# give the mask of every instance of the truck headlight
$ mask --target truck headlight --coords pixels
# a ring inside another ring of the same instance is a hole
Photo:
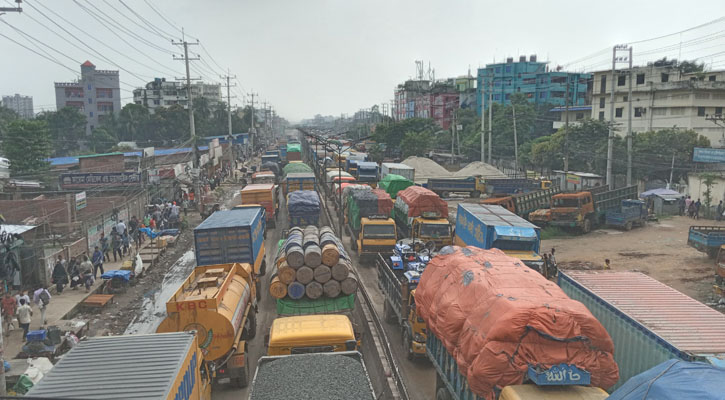
[[[417,342],[422,343],[426,341],[426,339],[422,334],[418,333],[414,333],[414,334],[413,338],[415,342]]]

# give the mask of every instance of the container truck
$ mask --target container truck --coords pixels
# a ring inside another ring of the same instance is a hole
[[[687,361],[700,361],[720,366],[725,355],[725,315],[642,273],[626,271],[559,271],[558,284],[568,296],[583,303],[604,326],[613,338],[615,349],[614,358],[620,369],[620,378],[615,389],[634,376],[670,359],[679,359]]]
[[[469,177],[465,178],[429,178],[426,187],[436,193],[441,197],[448,198],[451,193],[463,193],[468,194],[471,198],[476,198],[480,197],[482,193],[485,193],[485,185],[483,179],[479,177]]]
[[[252,206],[230,210],[217,211],[194,229],[195,255],[197,266],[230,263],[248,263],[254,266],[254,275],[263,276],[266,272],[265,249],[264,241],[266,221],[264,208]]]
[[[38,399],[73,398],[115,399],[127,398],[211,400],[211,385],[209,370],[198,341],[199,333],[187,332],[161,334],[90,337],[79,342],[37,383],[26,393],[25,397]]]
[[[279,156],[280,154],[280,159],[282,163],[285,163],[287,160],[286,155],[287,157],[287,148],[286,144],[279,144],[278,146]]]
[[[435,193],[419,186],[411,186],[399,192],[393,210],[393,215],[397,228],[398,239],[409,238],[419,239],[425,242],[433,241],[438,249],[453,244],[451,226],[448,220],[448,205]]]
[[[267,163],[272,163],[278,165],[279,165],[279,156],[275,154],[266,154],[261,156],[261,164],[263,165]]]
[[[315,190],[315,177],[314,173],[310,172],[299,172],[295,173],[290,173],[286,175],[284,185],[284,194],[286,195],[289,193],[300,190],[308,190],[312,191]]]
[[[353,250],[357,251],[361,260],[375,257],[377,253],[391,254],[397,240],[396,225],[394,220],[389,217],[393,206],[392,201],[387,193],[381,190],[351,190],[347,198],[347,226]]]
[[[499,205],[523,218],[531,220],[530,214],[538,210],[549,208],[551,203],[551,199],[553,195],[560,193],[559,187],[549,187],[551,188],[522,193],[500,197],[492,197],[481,201],[481,204],[486,204]]]
[[[302,160],[301,153],[301,144],[299,143],[288,143],[287,146],[287,161],[300,161]]]
[[[499,206],[486,204],[472,204],[460,203],[457,210],[455,236],[455,244],[462,247],[473,246],[483,249],[489,249],[496,248],[501,250],[509,256],[520,259],[524,264],[546,276],[552,275],[556,272],[551,266],[545,265],[545,260],[540,254],[540,228],[534,225],[504,208]]]
[[[199,338],[199,345],[204,356],[204,363],[209,369],[210,376],[217,382],[228,378],[235,387],[247,387],[249,380],[249,369],[246,341],[256,336],[256,277],[250,263],[226,263],[228,264],[209,265],[196,267],[166,303],[166,317],[157,328],[157,333],[196,331]]]
[[[361,161],[357,161],[357,169],[353,176],[355,176],[357,182],[367,184],[374,188],[376,187],[379,180],[379,168],[376,162]]]
[[[304,227],[308,225],[313,225],[317,226],[319,222],[320,212],[320,201],[318,193],[314,191],[301,190],[292,192],[287,195],[287,204],[290,227],[297,226]]]
[[[407,188],[414,185],[414,183],[406,178],[396,174],[387,174],[379,183],[379,188],[385,190],[390,196],[394,200],[396,199],[398,192]]]
[[[246,186],[240,191],[241,203],[243,205],[260,205],[265,208],[265,214],[267,226],[271,228],[276,227],[276,221],[279,211],[279,204],[277,198],[277,186],[269,183],[262,183],[258,184],[251,184]]]
[[[302,354],[263,357],[259,359],[249,395],[249,400],[265,400],[274,399],[281,400],[304,399],[376,399],[370,379],[361,354],[358,351],[345,352]]]
[[[608,210],[606,213],[605,221],[607,226],[623,229],[627,231],[631,230],[635,226],[644,226],[646,223],[648,215],[648,211],[645,203],[640,200],[622,200],[620,208]]]
[[[413,182],[415,181],[415,169],[407,165],[400,163],[381,163],[381,179],[383,179],[389,174],[394,174],[399,175]]]
[[[575,228],[586,234],[592,229],[605,223],[607,211],[619,208],[623,199],[638,199],[637,185],[610,190],[605,186],[600,186],[589,190],[572,193],[562,193],[552,196],[551,219],[551,225],[569,228]]]
[[[485,179],[486,191],[489,195],[506,195],[548,189],[552,186],[552,182],[549,180],[542,180],[522,178],[495,178],[493,179]]]
[[[426,356],[425,348],[427,332],[425,322],[417,315],[415,304],[415,290],[420,280],[420,271],[406,271],[402,269],[394,269],[389,257],[378,254],[376,260],[376,266],[378,270],[378,285],[382,290],[384,297],[384,319],[390,323],[395,323],[401,327],[401,333],[406,355],[409,360]]]
[[[725,227],[721,226],[690,226],[688,234],[688,245],[698,250],[707,254],[711,258],[715,258],[721,246],[725,244]]]

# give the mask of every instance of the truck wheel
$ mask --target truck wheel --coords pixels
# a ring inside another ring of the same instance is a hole
[[[479,198],[481,196],[481,192],[476,190],[476,191],[471,192],[470,195],[471,198]]]
[[[632,225],[633,226],[631,221],[629,222],[627,222],[624,227],[625,231],[630,231],[632,229]]]
[[[258,278],[255,284],[256,298],[257,302],[261,301],[261,282]]]
[[[448,191],[444,191],[441,193],[441,197],[444,198],[448,198],[450,194]]]
[[[238,377],[234,378],[232,378],[232,384],[238,388],[245,388],[248,386],[249,378],[249,370],[247,365],[246,364],[243,368],[242,375]]]
[[[246,338],[252,340],[256,335],[257,326],[256,321],[256,313],[251,310],[249,315],[248,316],[248,328],[246,328]]]
[[[264,276],[266,273],[266,261],[267,260],[263,261],[260,267],[260,271],[259,275],[262,276]]]
[[[715,259],[717,255],[718,249],[716,248],[710,248],[707,250],[707,254],[709,258]]]
[[[436,394],[436,400],[453,400],[450,394],[447,389],[448,388],[442,387],[437,389]]]
[[[412,347],[411,339],[407,329],[403,329],[403,346],[406,352],[406,356],[409,361],[413,361],[415,357]]]
[[[582,232],[584,233],[588,233],[591,231],[591,227],[592,223],[591,224],[591,219],[587,218],[584,222],[582,228]]]

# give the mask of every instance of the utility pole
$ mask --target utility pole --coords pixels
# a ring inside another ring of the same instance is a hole
[[[201,59],[197,57],[190,59],[188,56],[188,45],[199,45],[198,41],[195,43],[188,43],[185,39],[182,27],[182,41],[179,42],[172,40],[172,44],[175,45],[183,46],[184,50],[184,54],[183,58],[174,56],[174,60],[183,60],[185,63],[186,75],[187,97],[188,101],[187,103],[189,114],[190,138],[192,142],[193,152],[193,168],[199,168],[198,152],[197,148],[193,109],[193,101],[190,72],[189,61],[197,60]]]
[[[487,159],[489,164],[493,163],[492,162],[492,120],[493,98],[493,90],[492,85],[489,79],[489,82],[487,82],[489,91],[489,105],[488,109],[489,113],[488,118],[489,116],[488,133],[488,154]]]
[[[455,158],[455,149],[454,149],[456,133],[456,114],[454,110],[452,117],[451,136],[451,165],[455,164],[454,156]]]
[[[675,151],[673,151],[671,165],[670,177],[669,181],[667,185],[667,189],[671,189],[671,184],[672,186],[674,168],[675,158]]]
[[[231,84],[229,80],[237,78],[234,76],[230,76],[228,69],[228,74],[225,76],[221,76],[222,79],[226,79],[227,84],[224,86],[227,90],[227,97],[228,119],[228,135],[231,137],[233,133],[232,129],[231,106],[231,98],[235,98],[237,96],[231,96],[230,92],[230,88],[236,86],[236,84]]]
[[[254,108],[255,102],[254,98],[256,94],[253,92],[248,94],[251,98],[251,118],[250,137],[250,141],[252,154],[253,154],[255,150],[256,134],[256,130],[254,124],[254,115],[255,113]]]
[[[568,183],[567,179],[569,170],[569,150],[568,141],[569,119],[569,97],[570,83],[569,74],[567,74],[565,101],[565,121],[564,144],[564,149],[565,153],[564,160],[564,175],[562,191],[566,191],[568,187]]]
[[[515,160],[515,177],[518,177],[518,154],[517,137],[516,118],[515,109],[515,105],[512,101],[512,105],[513,127],[514,140]]]
[[[632,140],[633,142],[632,133],[632,94],[633,62],[633,50],[630,45],[628,49],[629,53],[628,57],[629,61],[628,92],[628,120],[627,143],[627,169],[626,182],[627,186],[632,185]]]
[[[483,83],[482,81],[481,94],[481,108],[480,106],[481,114],[481,141],[480,139],[481,147],[481,162],[485,162],[485,122],[485,91],[483,87]],[[490,103],[489,106],[490,108]]]
[[[2,15],[6,13],[7,12],[13,12],[22,13],[22,7],[21,9],[20,5],[22,2],[22,0],[15,0],[15,1],[18,5],[18,7],[0,7],[0,15]],[[2,391],[1,395],[5,395],[6,394],[5,385],[4,375],[4,371],[0,371],[0,376],[2,376],[2,381],[0,389]],[[0,337],[0,344],[2,344],[2,340]]]

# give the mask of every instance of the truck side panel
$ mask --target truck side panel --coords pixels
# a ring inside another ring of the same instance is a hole
[[[469,246],[473,246],[488,250],[492,245],[491,241],[492,237],[490,230],[491,227],[485,225],[482,221],[472,214],[466,209],[466,208],[458,206],[458,209],[456,219],[456,230],[455,234],[457,239]]]
[[[476,188],[476,181],[473,179],[428,179],[428,189],[435,191],[474,191]]]
[[[257,263],[264,241],[263,236],[266,223],[260,211],[249,226],[223,227],[212,229],[194,230],[195,242],[195,251],[197,266],[231,263],[249,263],[258,268]]]
[[[379,281],[385,296],[385,300],[391,307],[396,314],[398,323],[401,324],[405,314],[404,310],[403,297],[401,291],[401,284],[390,267],[382,256],[378,255],[376,262],[378,266],[378,275]]]
[[[449,354],[441,341],[431,332],[427,336],[426,349],[426,353],[429,359],[436,370],[439,382],[443,383],[454,400],[486,400],[474,394],[470,389],[466,378],[460,373],[455,358]],[[437,398],[434,394],[431,398]]]

